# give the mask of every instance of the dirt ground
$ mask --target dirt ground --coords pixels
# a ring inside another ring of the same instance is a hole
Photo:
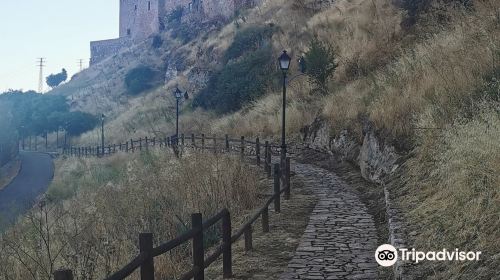
[[[233,245],[233,279],[276,279],[286,270],[288,263],[292,258],[308,223],[310,215],[316,204],[317,198],[308,187],[305,187],[302,182],[294,177],[291,178],[292,191],[292,197],[289,201],[281,200],[281,214],[275,213],[271,204],[269,214],[270,232],[265,234],[262,231],[261,222],[259,218],[254,225],[253,236],[253,250],[248,252],[244,251],[244,239],[242,238]],[[222,279],[222,263],[220,259],[206,270],[206,279]],[[269,181],[269,186],[271,186],[271,181]]]

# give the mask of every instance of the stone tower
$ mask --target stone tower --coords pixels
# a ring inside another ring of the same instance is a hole
[[[159,0],[120,0],[120,15],[119,38],[129,38],[136,42],[141,41],[153,34],[157,33],[159,30],[159,15],[160,13]]]
[[[173,10],[178,7],[184,8],[184,18],[191,20],[202,22],[223,20],[224,21],[229,19],[234,15],[237,10],[254,6],[262,0],[118,0],[120,5],[119,15],[120,19],[119,28],[119,38],[107,40],[96,41],[90,42],[91,50],[91,64],[95,64],[117,53],[121,50],[144,40],[160,31],[160,22]]]

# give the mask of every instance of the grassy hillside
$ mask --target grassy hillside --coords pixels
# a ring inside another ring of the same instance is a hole
[[[401,194],[400,201],[406,208],[406,217],[416,229],[415,247],[424,249],[448,247],[484,251],[485,260],[478,263],[422,264],[427,276],[435,279],[452,278],[472,279],[479,275],[482,280],[494,277],[498,264],[500,248],[499,218],[500,208],[500,150],[498,144],[500,125],[500,12],[500,2],[493,0],[459,1],[438,1],[340,0],[330,7],[317,8],[308,0],[266,0],[261,6],[246,11],[225,26],[210,26],[198,35],[179,37],[179,30],[172,29],[160,35],[165,43],[157,49],[148,41],[83,72],[53,93],[73,96],[73,107],[94,112],[109,112],[110,118],[107,127],[108,140],[115,142],[152,134],[167,135],[172,134],[174,112],[172,92],[176,85],[196,96],[203,94],[215,94],[207,105],[234,99],[217,95],[227,89],[218,87],[217,82],[224,81],[224,73],[236,65],[249,71],[233,71],[243,86],[246,75],[256,71],[252,63],[256,50],[271,50],[270,60],[284,49],[290,50],[295,59],[307,52],[311,41],[314,37],[334,47],[339,67],[327,86],[328,95],[314,93],[307,77],[298,77],[290,82],[287,122],[289,137],[299,139],[301,129],[320,117],[330,125],[332,137],[346,131],[361,143],[366,125],[375,131],[381,142],[395,146],[399,152],[407,157],[396,191]],[[279,133],[280,90],[275,77],[237,92],[237,110],[193,107],[191,99],[182,105],[181,126],[183,131],[275,136]],[[127,95],[124,85],[124,75],[137,65],[146,65],[167,75],[166,81],[138,96]],[[267,26],[274,31],[264,34],[250,44],[253,48],[241,50],[241,39],[249,39],[248,28],[262,28]],[[76,140],[86,144],[99,143],[99,133],[96,129]],[[298,73],[298,64],[294,59],[291,72]],[[271,71],[268,64],[262,66],[262,71]]]

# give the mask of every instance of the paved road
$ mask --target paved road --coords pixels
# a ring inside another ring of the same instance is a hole
[[[7,225],[13,222],[20,215],[24,213],[31,208],[37,197],[46,191],[53,177],[54,171],[53,163],[51,158],[48,154],[33,152],[20,152],[21,166],[21,170],[15,179],[6,187],[0,191],[0,230]]]
[[[368,212],[367,209],[354,192],[336,175],[324,169],[310,165],[297,163],[294,167],[297,176],[301,178],[306,185],[313,186],[313,190],[319,198],[319,202],[313,212],[306,230],[296,251],[294,258],[290,261],[287,271],[281,275],[280,280],[305,279],[377,279],[377,266],[374,255],[377,245],[377,236],[373,218]]]

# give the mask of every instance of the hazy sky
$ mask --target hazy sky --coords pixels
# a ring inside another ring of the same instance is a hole
[[[49,74],[59,72],[62,68],[66,68],[70,77],[79,70],[78,59],[84,59],[85,67],[88,66],[90,55],[89,42],[93,40],[110,39],[118,36],[118,12],[119,0],[0,0],[0,92],[10,89],[37,90],[39,73],[37,66],[37,58],[42,57],[46,58],[46,66],[44,70],[44,78]],[[46,91],[48,86],[44,85]]]

